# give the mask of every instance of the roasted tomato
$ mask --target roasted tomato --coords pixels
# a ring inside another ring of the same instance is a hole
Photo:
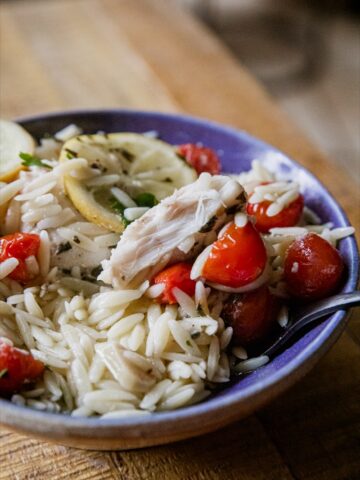
[[[232,294],[226,302],[221,315],[225,322],[233,328],[233,340],[234,344],[244,346],[251,345],[263,339],[267,336],[274,325],[280,308],[280,302],[278,298],[271,294],[267,286],[263,286],[256,290],[242,294]]]
[[[286,253],[284,273],[284,277],[290,295],[298,299],[309,300],[319,299],[328,296],[336,290],[340,283],[344,267],[343,261],[338,251],[318,234],[310,233],[296,240],[290,245]]]
[[[299,196],[279,213],[273,216],[267,216],[267,210],[272,202],[267,200],[257,203],[247,203],[247,213],[253,217],[255,221],[255,225],[258,231],[262,233],[267,233],[271,228],[282,227],[288,227],[296,225],[300,219],[304,205],[304,198],[300,193]],[[249,200],[252,199],[250,195]]]
[[[36,380],[44,372],[44,365],[39,361],[34,359],[31,354],[23,350],[14,347],[0,340],[0,394],[10,395],[21,389],[24,383]]]
[[[265,247],[260,235],[249,220],[244,227],[239,227],[234,224],[230,225],[222,237],[213,243],[210,253],[202,269],[201,276],[208,281],[233,288],[239,288],[254,281],[261,275],[265,268],[267,260],[267,256]]]
[[[183,262],[171,266],[158,273],[153,280],[153,284],[164,284],[165,288],[161,295],[157,299],[158,303],[169,304],[173,304],[178,303],[172,293],[172,290],[175,286],[190,296],[193,296],[195,292],[195,281],[190,279],[191,265]]]
[[[25,262],[26,258],[37,255],[40,245],[40,238],[37,234],[23,233],[17,233],[9,235],[0,238],[0,262],[12,257],[17,259],[19,261],[19,265],[11,273],[9,277],[21,283],[26,283],[31,280],[32,280],[33,276],[28,270]]]
[[[218,157],[214,150],[206,147],[195,145],[197,144],[184,144],[177,147],[178,154],[184,158],[196,171],[199,175],[204,172],[207,172],[214,175],[219,173],[221,169],[221,165]]]

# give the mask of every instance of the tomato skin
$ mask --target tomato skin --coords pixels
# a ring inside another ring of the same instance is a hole
[[[339,252],[325,240],[317,234],[309,233],[293,242],[287,250],[285,259],[284,270],[284,278],[290,295],[297,299],[308,300],[313,300],[322,298],[327,296],[334,292],[340,284],[344,268],[344,264]],[[294,269],[294,263],[299,265]]]
[[[271,228],[282,227],[288,227],[296,225],[300,219],[304,205],[304,198],[300,193],[299,196],[279,213],[277,215],[270,217],[265,214],[272,202],[265,200],[258,203],[247,203],[247,214],[253,216],[257,230],[263,233],[267,233]]]
[[[230,325],[233,329],[233,335],[232,340],[235,345],[248,346],[266,338],[275,324],[280,307],[280,299],[271,294],[267,286],[263,286],[256,290],[242,294],[232,294],[226,302],[221,315],[227,325]]]
[[[195,144],[185,144],[178,146],[177,152],[180,156],[184,157],[187,162],[196,170],[199,175],[204,172],[207,172],[213,175],[220,173],[221,167],[220,161],[215,151],[210,148],[206,147],[199,146]]]
[[[152,283],[154,284],[165,283],[165,288],[161,295],[156,300],[162,304],[176,304],[177,302],[171,291],[175,286],[190,296],[194,296],[196,282],[190,278],[190,274],[192,266],[189,264],[184,262],[180,262],[169,267],[158,273],[154,278]]]
[[[225,232],[223,236],[213,243],[210,253],[202,269],[201,276],[208,281],[233,288],[238,288],[252,282],[261,275],[265,268],[267,261],[267,255],[265,247],[260,235],[250,221],[243,227],[238,227],[232,223]]]
[[[12,257],[16,258],[19,262],[19,264],[9,276],[11,278],[21,283],[26,283],[33,278],[27,270],[25,260],[28,257],[32,255],[36,256],[40,246],[40,238],[37,234],[23,233],[17,233],[9,235],[0,238],[0,262]]]
[[[16,348],[0,340],[0,372],[5,372],[0,377],[0,394],[10,395],[17,391],[22,387],[24,383],[32,381],[41,376],[44,370],[44,365],[39,361],[34,359],[34,357],[26,352]]]

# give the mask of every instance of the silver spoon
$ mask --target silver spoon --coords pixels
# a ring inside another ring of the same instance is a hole
[[[339,294],[310,304],[303,307],[298,307],[289,312],[290,318],[283,334],[266,350],[261,354],[270,358],[275,356],[292,338],[300,330],[306,326],[315,322],[319,319],[325,316],[340,310],[346,310],[355,306],[360,305],[360,291],[354,291],[356,292]]]

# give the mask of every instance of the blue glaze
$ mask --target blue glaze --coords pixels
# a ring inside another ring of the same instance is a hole
[[[83,128],[85,133],[94,133],[100,130],[108,132],[130,131],[141,133],[152,130],[158,131],[161,139],[173,144],[195,143],[199,142],[216,150],[220,156],[224,172],[239,172],[248,170],[254,157],[264,161],[266,165],[286,178],[291,178],[299,182],[307,205],[315,211],[324,222],[331,222],[338,227],[348,226],[349,222],[344,212],[327,190],[312,174],[295,161],[291,160],[275,148],[243,132],[208,121],[181,115],[123,110],[109,110],[93,111],[71,111],[21,119],[20,123],[32,134],[39,139],[46,132],[52,134],[73,122]],[[281,392],[309,369],[316,359],[327,350],[346,326],[346,316],[344,312],[338,312],[314,328],[271,362],[226,388],[203,403],[171,412],[158,413],[144,417],[136,417],[102,420],[98,418],[73,418],[63,415],[40,412],[27,408],[16,406],[4,400],[0,400],[0,420],[6,425],[8,416],[13,417],[19,414],[24,420],[31,419],[44,424],[44,431],[60,423],[66,432],[91,436],[91,428],[97,427],[100,435],[108,436],[109,426],[114,427],[113,432],[121,432],[121,426],[132,426],[145,434],[146,430],[170,423],[175,430],[181,421],[191,422],[191,418],[212,412],[214,416],[225,409],[236,410],[241,417],[241,411],[251,412],[251,402],[261,394],[265,398]],[[359,268],[359,260],[356,240],[352,237],[341,241],[340,250],[348,270],[348,275],[343,291],[350,292],[356,288]],[[309,368],[304,368],[304,364],[308,364]],[[15,424],[14,420],[8,424]]]

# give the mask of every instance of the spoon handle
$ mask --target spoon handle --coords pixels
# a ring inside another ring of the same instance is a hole
[[[304,327],[327,315],[335,312],[339,310],[345,310],[355,306],[360,305],[360,291],[356,291],[351,293],[346,293],[340,294],[318,301],[296,310],[291,317],[290,324],[289,326],[273,345],[272,345],[262,354],[271,357],[280,349],[300,330]]]
[[[354,291],[356,292],[338,294],[310,304],[295,311],[291,319],[294,324],[301,322],[302,326],[306,325],[314,320],[335,312],[339,310],[345,310],[354,306],[360,305],[360,291]]]

